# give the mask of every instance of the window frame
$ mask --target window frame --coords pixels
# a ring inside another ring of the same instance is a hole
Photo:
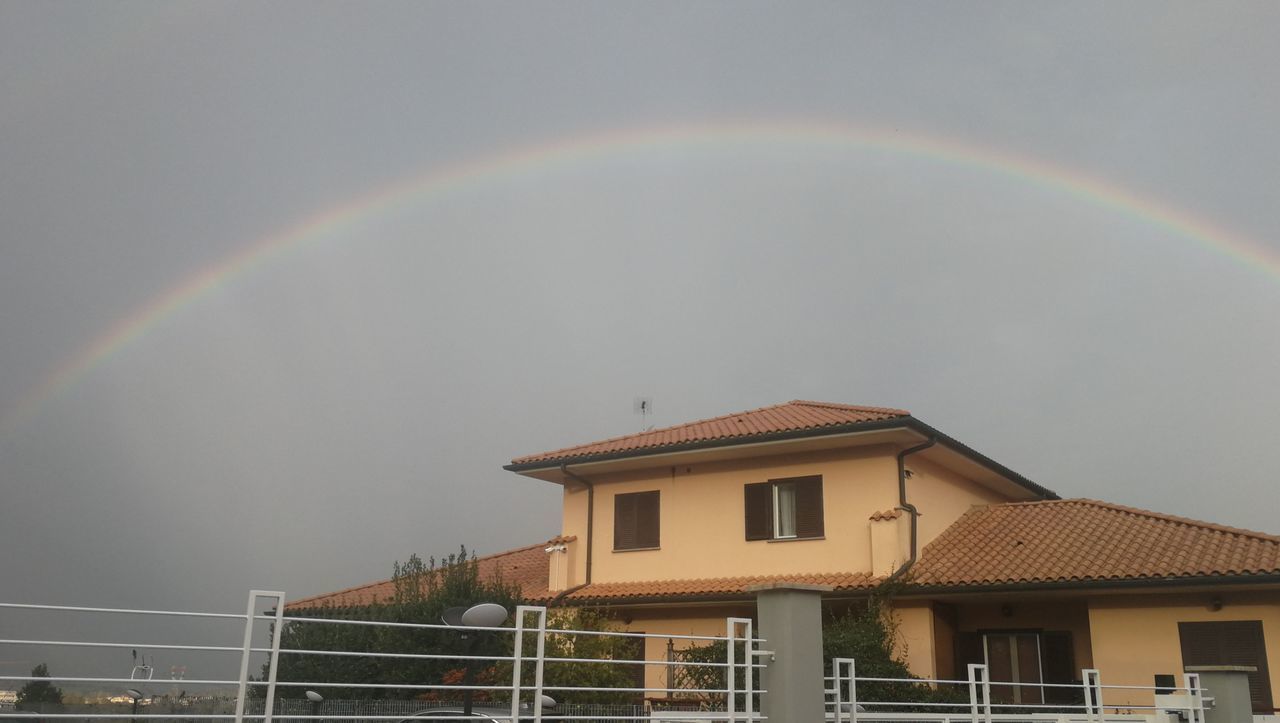
[[[750,541],[760,541],[780,542],[817,539],[823,539],[825,535],[825,516],[823,486],[823,479],[820,474],[771,479],[764,482],[748,483],[744,486],[744,518],[745,540]],[[782,523],[780,497],[783,488],[790,488],[792,497],[791,503],[792,511],[791,528],[794,534],[780,535],[779,530],[785,527]]]
[[[660,549],[661,533],[661,498],[659,490],[646,490],[634,492],[614,494],[614,541],[613,552],[623,552]],[[645,526],[647,513],[652,513],[652,531],[648,530]],[[626,545],[628,536],[633,541]]]

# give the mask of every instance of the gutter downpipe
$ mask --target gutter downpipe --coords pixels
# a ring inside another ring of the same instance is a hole
[[[907,512],[910,516],[910,535],[909,558],[881,584],[888,585],[894,582],[904,575],[914,565],[918,557],[918,509],[907,501],[905,457],[924,450],[935,445],[937,441],[936,437],[931,436],[923,443],[898,452],[897,459],[899,502],[899,508]]]
[[[561,463],[560,468],[563,475],[580,483],[586,487],[588,494],[587,503],[588,507],[587,514],[586,552],[585,579],[584,583],[558,595],[556,600],[573,591],[589,585],[592,579],[593,541],[594,495],[594,486],[591,482],[569,470],[566,463]]]

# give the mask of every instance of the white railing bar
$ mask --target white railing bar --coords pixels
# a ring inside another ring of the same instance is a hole
[[[705,719],[717,722],[724,721],[728,713],[724,711],[654,711],[631,716],[619,715],[543,715],[542,720],[609,720],[658,721],[664,720],[685,721],[692,719]],[[741,712],[736,715],[735,721],[751,720],[756,721],[769,720],[766,716],[759,714],[749,715]]]
[[[478,626],[461,628],[442,624],[416,623],[344,619],[297,617],[283,617],[281,622],[292,623],[313,623],[366,626],[376,626],[400,628],[448,630],[461,635],[477,631],[513,633],[516,629],[504,627],[482,627]],[[257,615],[254,620],[275,621],[274,616]]]
[[[497,661],[511,661],[515,659],[511,656],[493,656],[454,654],[422,654],[400,653],[386,653],[351,651],[334,651],[287,649],[282,648],[278,653],[283,654],[369,657],[413,659],[449,659]],[[252,648],[251,652],[270,652],[270,648]]]
[[[915,683],[937,683],[948,684],[967,685],[969,681],[965,680],[951,680],[937,679],[917,678],[905,679],[865,677],[859,676],[854,679],[859,681],[874,682]],[[824,676],[824,680],[835,680],[835,676]],[[1068,687],[1081,687],[1077,685]]]
[[[730,664],[722,662],[687,662],[656,660],[599,659],[595,658],[589,659],[579,658],[546,657],[545,662],[564,662],[587,663],[618,664],[625,665],[629,664],[678,667],[725,668]],[[759,663],[748,664],[744,663],[735,663],[734,667],[739,670],[748,667],[756,669],[768,668],[767,664]],[[504,658],[508,661],[513,658]]]
[[[122,648],[178,650],[210,651],[219,652],[241,652],[243,648],[232,646],[182,645],[166,644],[118,643],[75,641],[33,640],[0,639],[0,644],[63,646],[110,648]]]
[[[970,701],[951,703],[927,702],[912,702],[890,701],[871,701],[860,699],[855,703],[865,706],[877,705],[884,706],[897,706],[895,707],[908,706],[941,707],[970,707]]]
[[[625,687],[592,687],[570,686],[544,686],[544,691],[557,691],[568,692],[575,691],[598,692],[633,692],[637,693],[652,692],[695,693],[720,694],[727,694],[732,691],[725,689],[674,688],[652,687],[635,688]],[[766,693],[769,691],[762,689],[756,689],[750,693]],[[745,693],[745,690],[738,690],[733,692]]]
[[[0,603],[0,608],[80,612],[110,613],[152,615],[160,615],[244,620],[246,615],[229,613],[207,613],[184,611],[172,611],[114,608],[26,604],[10,603]]]
[[[354,688],[432,690],[491,690],[510,691],[510,685],[473,685],[451,684],[365,683],[287,681],[276,681],[275,686],[303,687]],[[265,681],[250,681],[251,685],[266,685]]]
[[[1014,703],[992,703],[991,708],[1038,708],[1068,711],[1088,711],[1088,706],[1083,705],[1061,704],[1054,704]]]
[[[167,718],[171,720],[175,718],[192,718],[204,720],[226,720],[232,718],[236,718],[236,714],[232,713],[196,715],[188,715],[184,713],[139,713],[135,716],[131,713],[10,713],[5,710],[4,718],[126,718],[130,719],[137,718]],[[255,718],[247,714],[245,718]],[[256,718],[262,718],[258,714]]]
[[[465,629],[441,624],[411,623],[324,618],[299,617],[285,616],[282,622],[340,624],[450,630],[462,634],[473,631],[484,631],[512,633],[516,630],[510,627],[469,627]],[[712,636],[624,632],[618,631],[601,631],[554,629],[548,628],[547,635],[557,634],[664,639],[691,640],[717,642],[727,640],[722,636]],[[255,620],[274,621],[276,617],[265,615],[255,615]],[[762,643],[768,640],[761,638],[752,638],[752,642]],[[745,638],[737,638],[737,642],[742,642]]]
[[[1180,689],[1172,686],[1167,687],[1145,686],[1130,686],[1118,685],[1100,684],[1095,687],[1106,689],[1117,689],[1140,690],[1151,691],[1171,689],[1177,690]],[[1077,688],[1081,686],[1073,686]]]
[[[970,713],[934,712],[901,712],[895,711],[866,710],[859,712],[859,718],[877,719],[938,720],[967,720],[971,718]],[[1078,720],[1084,718],[1079,713],[1063,712],[1059,713],[993,714],[993,718],[1009,720],[1030,720],[1034,719],[1051,720],[1065,719]],[[879,705],[876,703],[866,703],[859,701],[858,705]],[[825,705],[829,708],[833,705],[829,702]],[[844,701],[845,705],[849,705],[850,701]]]
[[[0,676],[0,680],[25,681],[50,681],[96,683],[138,683],[139,679],[129,678],[106,678],[53,676],[36,678],[28,676]],[[234,685],[238,683],[236,679],[227,680],[205,679],[185,679],[180,682],[184,684],[217,685]],[[154,679],[152,683],[163,682],[179,682],[166,679]]]
[[[896,683],[954,683],[958,686],[964,686],[969,685],[969,681],[942,681],[942,679],[932,678],[866,678],[858,676],[859,681],[885,682]],[[835,681],[836,676],[823,676],[824,681]],[[843,682],[850,678],[840,678]],[[1079,686],[1065,686],[1078,688]]]
[[[724,636],[715,636],[645,633],[613,631],[565,630],[548,628],[548,634],[560,634],[565,633],[592,636],[609,636],[660,639],[691,640],[697,640],[719,642],[729,640]],[[767,643],[767,639],[759,638],[752,638],[752,642]],[[734,642],[743,642],[747,638],[735,638]]]
[[[212,714],[163,713],[36,713],[6,711],[4,718],[75,718],[79,719],[96,718],[108,719],[169,720],[177,719],[190,720],[225,720],[236,717],[235,713]],[[396,715],[367,715],[362,712],[332,715],[272,714],[271,718],[281,720],[349,720],[356,718],[363,720],[402,720],[413,717],[409,712]],[[543,720],[648,720],[653,717],[648,712],[635,715],[543,715]],[[710,713],[710,719],[716,719],[716,714],[724,711],[700,711],[673,710],[656,712],[671,714],[678,719],[684,713]],[[432,716],[432,720],[475,720],[475,714],[469,719],[458,713],[457,717]],[[244,718],[260,719],[266,717],[266,713],[245,713]],[[764,714],[751,715],[750,720],[769,720]],[[745,714],[738,718],[747,718]]]

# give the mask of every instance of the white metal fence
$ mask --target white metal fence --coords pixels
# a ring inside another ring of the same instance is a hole
[[[967,680],[878,678],[857,676],[855,660],[837,658],[832,661],[832,675],[826,678],[827,719],[840,723],[1173,723],[1205,723],[1206,696],[1197,673],[1184,674],[1181,688],[1103,685],[1098,669],[1083,669],[1080,684],[991,682],[987,665],[969,664]],[[1122,702],[1108,703],[1113,698],[1124,698]]]
[[[490,627],[285,615],[285,593],[253,590],[244,613],[214,613],[0,603],[0,612],[27,610],[59,615],[100,614],[159,619],[207,619],[243,622],[243,634],[238,645],[119,640],[0,639],[0,651],[9,645],[30,648],[115,649],[149,652],[168,651],[239,654],[238,675],[181,679],[182,687],[223,692],[177,699],[147,690],[164,681],[148,681],[135,675],[115,677],[73,671],[45,678],[23,675],[0,676],[0,684],[17,687],[36,681],[91,687],[121,694],[112,701],[80,706],[34,706],[0,715],[9,719],[104,719],[198,721],[372,721],[463,720],[467,705],[496,721],[549,721],[682,720],[711,718],[724,721],[759,721],[760,639],[755,638],[751,619],[727,618],[724,636],[668,635],[565,629],[549,625],[546,607],[518,606],[511,625]],[[339,647],[293,648],[284,645],[292,631],[308,625],[350,630],[356,627],[413,635],[431,631],[436,636],[486,637],[487,652],[473,652],[471,643],[447,649],[359,650]],[[643,651],[645,640],[659,639],[669,647],[701,647],[711,655],[659,659],[603,657],[577,652],[599,648],[584,642],[595,638],[627,642]],[[343,680],[280,675],[286,662],[323,659],[343,661],[358,665],[386,665],[387,679],[352,677]],[[394,666],[437,662],[466,672],[464,676],[403,679]],[[643,670],[668,670],[662,685],[645,684]],[[578,673],[547,677],[548,666],[574,667]],[[628,669],[638,674],[621,677],[617,671]],[[476,667],[486,673],[475,680]],[[681,670],[680,682],[670,671]],[[614,675],[595,674],[608,668]]]

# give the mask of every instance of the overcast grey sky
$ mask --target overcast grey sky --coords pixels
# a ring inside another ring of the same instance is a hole
[[[1280,278],[1279,7],[1276,3],[244,3],[0,1],[0,418],[108,331],[194,276],[318,214],[457,165],[614,134],[628,138],[699,124],[703,136],[549,157],[364,213],[190,299],[0,433],[0,601],[238,610],[251,586],[302,597],[389,576],[393,560],[469,547],[484,553],[541,541],[558,532],[558,488],[500,470],[514,456],[639,430],[631,400],[651,396],[658,426],[799,398],[899,406],[1064,496],[1091,497],[1276,533]],[[1028,163],[1047,173],[1122,189],[1213,230],[1209,243],[998,167],[869,145],[809,142],[802,133],[716,143],[716,132],[753,124],[869,128]],[[1212,248],[1231,239],[1253,240],[1264,253],[1244,263]],[[17,652],[0,650],[0,674],[30,665]]]

